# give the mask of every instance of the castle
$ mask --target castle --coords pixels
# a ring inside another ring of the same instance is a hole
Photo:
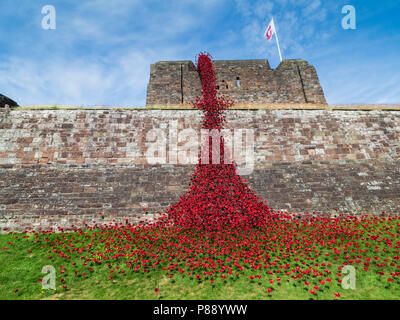
[[[306,61],[298,59],[282,61],[275,70],[270,67],[268,60],[258,59],[260,60],[220,60],[213,61],[214,68],[217,74],[217,88],[220,93],[228,97],[235,103],[310,103],[327,104],[315,68]],[[147,90],[146,106],[187,104],[194,100],[197,96],[201,96],[201,79],[192,61],[162,61],[151,65],[150,72],[150,79]]]

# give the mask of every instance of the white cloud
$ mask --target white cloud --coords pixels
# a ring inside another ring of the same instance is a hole
[[[305,7],[301,10],[303,16],[307,16],[319,9],[321,8],[319,8],[321,4],[320,0],[313,0]]]
[[[155,55],[153,51],[145,50],[140,52],[136,51],[129,52],[125,55],[118,58],[108,57],[108,63],[100,63],[93,59],[84,58],[71,61],[64,58],[53,61],[41,63],[24,59],[14,58],[4,61],[0,65],[0,73],[6,76],[0,78],[0,87],[5,88],[8,95],[13,98],[21,105],[50,105],[54,104],[65,105],[83,105],[87,106],[100,105],[144,106],[146,85],[148,81],[149,67]]]
[[[56,4],[57,16],[57,29],[51,33],[39,29],[31,29],[31,33],[12,56],[5,57],[0,62],[0,86],[3,92],[22,105],[101,105],[144,106],[149,75],[150,64],[160,60],[180,60],[189,54],[192,59],[201,45],[198,34],[192,30],[203,24],[204,18],[218,17],[214,9],[223,8],[224,1],[211,0],[201,1],[189,0],[184,2],[175,0],[168,2],[160,1],[90,0],[81,2],[71,10],[64,10],[63,6]],[[26,51],[27,47],[34,49],[28,55]],[[40,9],[37,18],[41,18]]]
[[[175,0],[167,1],[147,0],[87,0],[79,2],[70,0],[68,10],[59,2],[55,4],[57,12],[57,30],[47,32],[40,29],[41,5],[27,0],[25,6],[19,10],[15,1],[3,0],[0,4],[0,13],[5,21],[14,15],[17,20],[13,26],[4,24],[0,31],[0,45],[6,50],[0,50],[0,84],[1,92],[23,105],[46,104],[144,106],[150,64],[160,60],[174,60],[193,59],[196,53],[207,50],[217,59],[267,58],[273,68],[279,63],[275,40],[268,43],[262,36],[272,15],[274,17],[284,58],[304,58],[316,66],[329,103],[355,102],[368,99],[372,102],[400,101],[399,77],[392,76],[397,57],[384,58],[387,54],[378,53],[374,56],[346,57],[347,53],[367,51],[371,48],[381,48],[398,40],[380,35],[379,42],[370,39],[370,34],[359,30],[352,37],[362,33],[365,37],[354,40],[344,40],[348,34],[340,34],[340,12],[338,2],[315,0],[202,0]],[[358,51],[354,49],[355,43],[365,44]],[[381,81],[370,82],[371,75]],[[234,19],[228,16],[228,12],[233,14]]]
[[[243,35],[243,39],[249,51],[259,56],[266,56],[271,60],[278,63],[278,54],[274,42],[267,43],[262,35],[271,17],[274,17],[282,51],[284,58],[300,58],[307,48],[314,43],[325,41],[329,38],[327,35],[332,34],[333,25],[326,20],[328,10],[332,9],[332,5],[322,4],[320,0],[304,0],[266,1],[262,0],[254,1],[236,0],[237,10],[243,13],[245,25]]]

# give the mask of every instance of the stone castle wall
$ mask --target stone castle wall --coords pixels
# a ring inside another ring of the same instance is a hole
[[[302,60],[285,60],[275,69],[271,69],[268,60],[217,60],[212,62],[217,75],[218,91],[237,103],[264,103],[268,102],[281,103],[314,103],[327,104],[315,68],[306,61]],[[171,62],[159,62],[150,66],[150,79],[147,90],[146,105],[188,104],[198,96],[201,96],[201,83],[199,75],[192,61],[173,61]]]
[[[144,110],[0,110],[0,228],[28,228],[80,225],[96,221],[106,223],[128,219],[132,221],[143,216],[150,218],[163,211],[186,191],[195,165],[172,164],[148,165],[145,153],[151,143],[146,137],[150,129],[161,128],[167,134],[171,123],[176,123],[179,132],[186,128],[201,129],[201,112],[196,110]],[[297,212],[341,212],[351,214],[379,214],[383,211],[392,214],[400,214],[400,111],[340,111],[318,110],[228,110],[227,115],[227,129],[253,129],[255,136],[255,165],[253,173],[244,177],[259,196],[263,197],[275,209]]]

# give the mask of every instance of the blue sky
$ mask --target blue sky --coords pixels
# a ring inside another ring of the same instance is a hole
[[[21,105],[128,106],[133,107],[144,107],[150,64],[162,60],[194,60],[196,54],[202,51],[209,51],[215,59],[268,59],[274,69],[280,62],[275,42],[266,42],[263,38],[263,33],[272,16],[274,17],[284,59],[298,58],[305,59],[315,66],[329,104],[378,103],[394,104],[400,102],[400,2],[396,0],[375,1],[371,0],[278,0],[144,0],[0,0],[0,92],[15,100]],[[357,30],[345,30],[341,27],[342,7],[349,4],[356,8]],[[56,30],[43,30],[41,24],[44,16],[41,12],[43,5],[53,5],[56,10]]]

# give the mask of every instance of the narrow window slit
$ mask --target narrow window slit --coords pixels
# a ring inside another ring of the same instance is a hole
[[[240,77],[236,77],[236,87],[238,87],[239,89],[240,85]]]

